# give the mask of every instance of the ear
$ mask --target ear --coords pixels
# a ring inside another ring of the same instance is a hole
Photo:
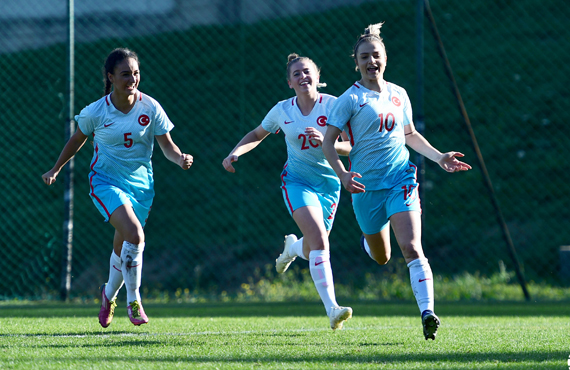
[[[109,73],[107,73],[107,76],[108,80],[112,83],[110,84],[114,84],[114,78],[113,74]]]
[[[288,85],[290,89],[294,89],[293,88],[290,81],[288,79],[287,83],[288,81]]]

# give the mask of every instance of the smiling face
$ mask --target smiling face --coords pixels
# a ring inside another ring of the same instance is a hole
[[[387,58],[384,46],[380,41],[372,40],[374,41],[363,41],[358,47],[355,54],[355,62],[357,67],[361,74],[363,83],[376,81],[380,83],[383,79],[383,74],[385,70]]]
[[[289,66],[290,73],[289,71],[288,81],[289,87],[295,90],[296,94],[305,93],[313,91],[316,92],[319,81],[319,73],[314,63],[308,59],[301,59]]]
[[[140,80],[140,74],[138,62],[132,58],[126,58],[115,66],[113,73],[108,73],[108,77],[113,86],[114,93],[123,96],[131,96],[136,94]]]

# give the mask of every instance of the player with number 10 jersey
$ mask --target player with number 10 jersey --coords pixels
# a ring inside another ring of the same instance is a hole
[[[354,83],[348,90],[339,97],[333,109],[328,124],[348,133],[352,148],[349,156],[351,165],[349,170],[360,173],[362,177],[359,181],[369,190],[378,190],[389,189],[404,182],[414,181],[415,177],[415,167],[409,160],[409,153],[405,142],[404,127],[412,122],[412,110],[409,98],[405,90],[397,85],[383,81],[383,86],[381,92],[371,91],[358,82]]]

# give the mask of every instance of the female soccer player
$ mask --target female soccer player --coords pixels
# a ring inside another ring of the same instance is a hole
[[[89,136],[93,134],[94,150],[89,177],[90,195],[95,205],[106,221],[111,223],[115,229],[113,245],[115,251],[111,254],[109,281],[101,286],[102,304],[99,315],[99,323],[108,328],[113,318],[117,294],[124,281],[127,291],[127,311],[132,324],[137,325],[148,323],[148,318],[143,309],[139,291],[145,242],[144,228],[154,198],[154,185],[151,159],[155,137],[167,159],[177,164],[185,171],[193,164],[193,157],[188,154],[183,154],[171,139],[170,132],[174,126],[158,102],[138,90],[140,76],[138,56],[131,50],[120,48],[114,50],[108,55],[103,68],[105,86],[104,97],[87,106],[75,118],[78,124],[77,130],[64,147],[53,168],[41,177],[47,185],[53,184],[63,167],[81,148]]]
[[[380,34],[381,23],[369,26],[355,44],[352,56],[362,77],[336,100],[329,116],[327,131],[322,145],[324,154],[347,190],[352,194],[353,208],[364,237],[361,241],[364,250],[379,264],[387,264],[391,254],[389,225],[391,225],[410,271],[411,285],[422,315],[422,322],[425,339],[435,339],[440,320],[434,313],[434,300],[432,271],[424,255],[421,243],[421,210],[416,179],[416,166],[409,161],[409,154],[406,145],[435,162],[448,172],[464,171],[470,169],[469,165],[458,160],[463,154],[456,152],[441,153],[429,144],[427,140],[415,130],[412,118],[412,109],[406,90],[383,79],[387,59],[385,47]],[[351,169],[347,171],[335,151],[335,141],[340,131],[347,129],[352,147],[350,154]]]
[[[258,127],[246,134],[231,152],[223,161],[223,165],[226,170],[233,173],[235,169],[232,164],[242,155],[252,150],[271,133],[284,132],[287,146],[288,158],[281,175],[282,183],[282,192],[286,207],[303,234],[301,240],[292,234],[285,237],[283,253],[276,259],[276,270],[280,273],[284,273],[297,256],[309,261],[311,275],[330,320],[332,330],[342,329],[343,323],[352,316],[352,309],[348,307],[340,307],[336,302],[330,258],[328,235],[332,227],[340,193],[340,182],[322,153],[321,146],[329,110],[336,97],[318,92],[320,74],[317,66],[311,59],[294,54],[289,54],[287,66],[287,78],[289,87],[295,91],[296,97],[281,101],[272,108]],[[340,154],[347,155],[350,150],[349,142],[339,142],[335,140],[334,146]]]

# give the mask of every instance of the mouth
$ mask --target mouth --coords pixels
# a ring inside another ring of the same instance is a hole
[[[379,67],[375,66],[370,66],[366,68],[369,73],[375,73],[379,71]]]
[[[303,81],[298,85],[303,86],[309,86],[310,84],[310,82],[308,81]]]

